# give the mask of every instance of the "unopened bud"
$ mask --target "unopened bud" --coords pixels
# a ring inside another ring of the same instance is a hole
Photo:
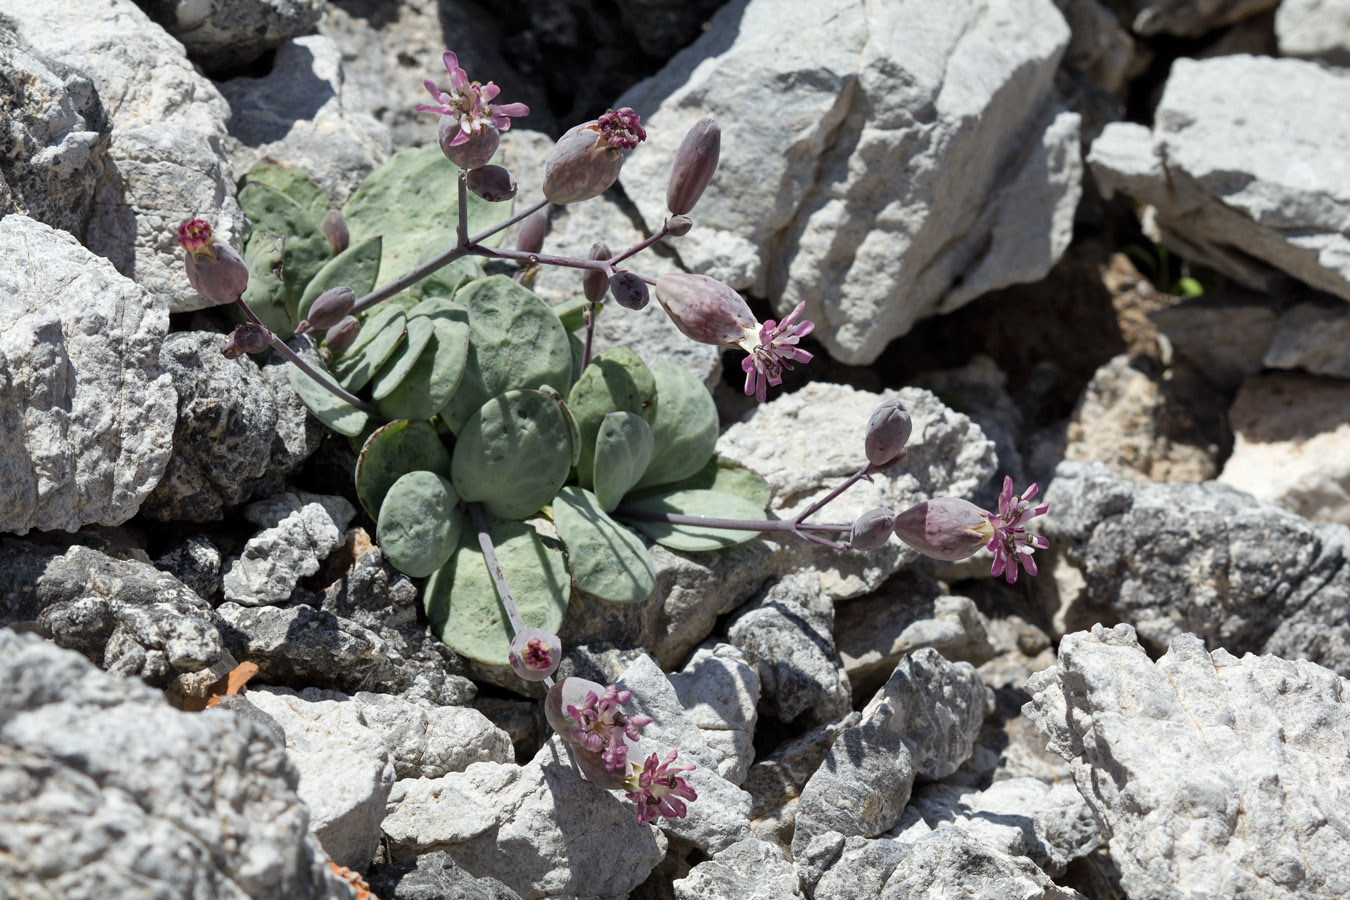
[[[348,248],[350,239],[348,227],[343,214],[336,208],[330,208],[321,222],[321,229],[329,242],[334,255],[339,254]]]
[[[482,124],[479,131],[466,134],[462,131],[458,117],[446,116],[441,118],[438,130],[438,141],[445,156],[454,164],[462,169],[472,169],[487,164],[498,149],[500,137],[496,127],[486,124]]]
[[[737,344],[747,337],[747,332],[758,330],[759,325],[744,299],[732,288],[708,276],[696,274],[675,272],[664,275],[657,280],[655,293],[657,299],[680,331],[694,341],[710,344]]]
[[[264,327],[255,323],[248,322],[239,325],[231,332],[222,348],[222,354],[229,359],[234,359],[245,353],[253,354],[263,352],[270,344],[270,332]]]
[[[670,219],[667,224],[667,230],[670,235],[677,237],[681,237],[689,233],[692,228],[693,224],[692,220],[687,216],[679,215]]]
[[[618,147],[606,145],[602,140],[597,122],[591,121],[568,130],[547,155],[545,169],[544,194],[551,202],[562,204],[579,202],[599,196],[616,181],[623,163],[623,153]]]
[[[985,511],[968,501],[958,498],[939,498],[915,505],[895,518],[894,532],[899,538],[924,555],[941,560],[952,561],[964,559],[972,555],[989,540],[991,532]]]
[[[559,665],[561,658],[561,643],[557,635],[539,628],[524,628],[516,634],[510,645],[509,658],[510,665],[517,675],[526,681],[539,682],[552,675]]]
[[[327,330],[325,337],[325,345],[333,356],[339,355],[352,345],[360,330],[360,322],[355,316],[349,315]]]
[[[503,202],[511,199],[517,194],[517,182],[510,172],[501,166],[485,165],[470,170],[467,176],[467,188],[476,195],[489,202]]]
[[[597,269],[587,269],[583,275],[583,291],[587,300],[593,303],[598,302],[603,299],[609,286],[609,280],[603,270]],[[612,253],[604,242],[595,242],[590,249],[589,258],[597,260],[607,260],[612,258]]]
[[[353,288],[340,286],[327,290],[316,299],[309,309],[308,320],[310,327],[317,330],[325,330],[333,327],[348,315],[356,299]]]
[[[912,420],[904,406],[896,398],[883,402],[872,414],[865,429],[865,451],[867,458],[873,467],[879,469],[889,465],[899,459],[912,432]]]
[[[639,276],[631,272],[619,272],[609,279],[609,289],[618,304],[632,310],[641,310],[649,304],[649,292],[646,282]]]
[[[624,107],[617,110],[609,110],[600,116],[597,122],[602,141],[605,145],[623,150],[630,150],[646,139],[645,130],[640,123],[640,116],[630,107]]]
[[[532,254],[537,254],[542,250],[546,233],[548,229],[548,217],[546,209],[541,209],[527,218],[521,224],[517,234],[516,243],[516,249],[521,252]]]
[[[248,267],[233,248],[213,236],[209,223],[199,219],[182,222],[178,229],[178,242],[187,252],[185,259],[185,270],[191,286],[216,305],[232,303],[239,299],[247,288],[249,277]]]
[[[716,172],[720,154],[720,128],[712,118],[706,117],[696,122],[683,139],[675,155],[668,184],[667,199],[668,208],[673,215],[685,215],[693,209]]]
[[[876,549],[886,544],[892,532],[896,519],[895,512],[884,508],[873,508],[860,515],[853,524],[849,544],[853,549],[862,550]]]

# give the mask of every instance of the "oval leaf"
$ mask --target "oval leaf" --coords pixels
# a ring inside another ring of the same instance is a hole
[[[426,317],[407,317],[406,322],[406,339],[397,345],[395,351],[370,380],[372,398],[377,401],[383,399],[402,383],[412,370],[435,333],[434,323]]]
[[[370,292],[376,285],[381,249],[381,238],[376,236],[351,246],[325,263],[308,284],[301,296],[298,308],[299,319],[306,319],[313,302],[323,293],[332,287],[349,286],[358,298]]]
[[[553,505],[554,521],[560,537],[567,547],[572,576],[579,590],[605,601],[616,603],[643,602],[651,596],[655,585],[655,566],[643,543],[636,535],[613,520],[601,509],[595,494],[570,485],[560,491]]]
[[[523,519],[551,501],[567,478],[572,451],[570,427],[555,399],[539,391],[520,390],[504,393],[485,403],[464,426],[459,435],[452,458],[452,480],[462,500],[481,501],[490,513],[503,519]]]
[[[469,330],[467,313],[463,306],[441,298],[431,298],[420,303],[408,312],[409,321],[423,317],[432,322],[434,329],[431,339],[410,372],[392,392],[376,402],[382,414],[392,417],[414,419],[427,419],[435,415],[453,396],[464,374],[468,352]]]
[[[757,536],[759,532],[674,524],[624,517],[624,511],[628,509],[714,518],[755,520],[764,518],[763,508],[741,497],[710,490],[685,490],[657,494],[625,504],[616,510],[615,516],[664,546],[683,551],[701,551],[718,549],[746,541]]]
[[[409,472],[427,470],[449,478],[451,470],[451,457],[434,428],[425,421],[394,421],[380,427],[371,434],[360,450],[355,471],[355,485],[358,498],[372,519],[377,519],[386,493],[397,480]]]
[[[631,412],[615,412],[605,417],[597,434],[593,481],[596,495],[602,508],[607,512],[613,510],[638,480],[649,464],[653,448],[653,438],[651,428],[639,414]]]
[[[359,436],[369,425],[370,417],[367,413],[336,396],[295,366],[287,366],[289,380],[302,402],[321,422],[334,431],[347,436]],[[322,366],[309,361],[321,370]]]
[[[393,566],[409,576],[424,577],[429,576],[447,562],[458,544],[462,525],[462,515],[453,486],[444,478],[431,471],[412,471],[399,478],[388,491],[380,507],[377,528],[378,543]]]
[[[696,376],[667,360],[657,359],[650,368],[656,382],[659,402],[651,421],[655,442],[652,462],[636,486],[645,487],[673,483],[697,473],[712,457],[718,434],[718,420],[716,407],[708,390]]]
[[[635,412],[648,419],[657,413],[656,384],[650,371],[633,350],[626,348],[615,348],[593,358],[590,365],[581,374],[568,396],[568,405],[576,418],[581,436],[581,452],[577,465],[578,481],[584,488],[594,485],[596,439],[599,429],[607,414],[619,411]]]

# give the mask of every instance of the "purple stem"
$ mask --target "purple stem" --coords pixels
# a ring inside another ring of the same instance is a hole
[[[804,520],[822,508],[837,497],[854,484],[868,475],[871,470],[871,463],[864,463],[862,468],[825,496],[814,503],[792,520],[796,525],[802,525]]]
[[[664,220],[661,228],[650,237],[620,253],[609,261],[610,265],[615,265],[633,256],[669,235],[668,220]]]
[[[805,524],[792,520],[745,520],[704,517],[637,509],[630,506],[621,505],[612,512],[614,516],[633,520],[661,522],[673,524],[758,532],[791,532],[806,537],[805,531],[848,532],[852,530],[852,524]]]
[[[476,530],[480,547],[484,555],[488,570],[511,625],[513,634],[519,633],[525,626],[509,588],[494,549],[480,505],[477,501],[466,504]]]
[[[598,310],[597,305],[592,303],[588,300],[583,312],[586,325],[586,332],[583,356],[583,371],[589,366],[591,358],[593,337]]]
[[[457,245],[462,247],[468,245],[467,223],[467,171],[461,168],[458,172],[458,178],[457,241]]]
[[[249,320],[267,331],[270,345],[285,358],[321,386],[342,400],[371,415],[380,415],[376,408],[343,389],[300,357],[266,327],[241,297],[235,301]]]

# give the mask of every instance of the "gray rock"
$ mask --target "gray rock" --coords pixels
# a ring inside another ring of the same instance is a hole
[[[461,772],[475,762],[514,763],[511,738],[476,709],[459,706],[431,707],[413,703],[396,696],[362,692],[353,697],[366,725],[380,735],[391,756],[396,778],[437,778],[451,772]]]
[[[783,849],[771,843],[755,839],[748,839],[732,845],[710,859],[695,866],[687,876],[673,882],[675,900],[801,900],[802,895],[795,870]]]
[[[176,579],[143,561],[114,559],[88,547],[74,546],[65,552],[6,538],[0,545],[0,625],[35,629],[64,647],[78,651],[114,674],[140,677],[160,687],[180,673],[190,673],[211,667],[221,658],[224,649],[211,606]]]
[[[802,789],[824,759],[834,741],[841,732],[856,725],[862,716],[857,712],[852,712],[842,720],[818,727],[784,744],[753,764],[742,786],[751,796],[752,827],[761,838],[775,842],[786,849],[790,846],[795,819],[796,802]]]
[[[1052,81],[1070,33],[1050,0],[1021,0],[1013,6],[981,2],[911,4],[901,18],[852,0],[817,3],[751,0],[722,7],[702,38],[675,56],[663,70],[614,101],[645,113],[651,141],[625,163],[620,182],[653,231],[667,213],[662,192],[679,139],[699,117],[712,115],[723,129],[720,169],[693,216],[700,225],[676,246],[685,266],[772,300],[780,316],[803,300],[817,337],[838,360],[866,364],[922,317],[955,308],[997,287],[1042,278],[1068,244],[1081,181],[1077,115],[1058,108]]]
[[[231,108],[229,131],[231,137],[230,158],[236,172],[245,173],[266,156],[303,169],[339,208],[367,175],[390,156],[393,142],[387,129],[365,111],[354,108],[345,91],[341,50],[329,37],[313,35],[285,41],[278,49],[270,72],[263,78],[240,77],[221,83],[220,89]]]
[[[174,432],[174,450],[162,479],[143,504],[143,513],[154,520],[205,522],[223,519],[225,511],[249,498],[270,467],[270,449],[276,436],[277,408],[257,366],[250,358],[226,359],[221,352],[224,336],[211,332],[177,332],[166,337],[159,354],[160,366],[171,376],[178,395],[178,414]]]
[[[1283,0],[1275,13],[1275,30],[1280,55],[1319,59],[1333,65],[1350,66],[1350,4],[1342,0]]]
[[[760,694],[760,679],[739,648],[720,643],[714,646],[699,648],[681,671],[667,676],[686,713],[699,728],[718,761],[717,773],[736,786],[744,781],[754,756],[753,737],[758,716],[757,705]]]
[[[1182,633],[1192,632],[1213,646],[1236,652],[1257,651],[1309,659],[1341,672],[1350,672],[1350,625],[1343,614],[1350,600],[1350,529],[1336,525],[1317,525],[1220,484],[1174,485],[1134,484],[1114,479],[1101,466],[1064,462],[1044,497],[1052,506],[1042,529],[1069,565],[1072,576],[1057,574],[1063,603],[1086,602],[1083,617],[1132,622],[1143,640],[1160,649]]]
[[[1224,897],[1239,900],[1340,896],[1350,890],[1350,841],[1343,798],[1350,787],[1350,766],[1343,751],[1350,737],[1349,683],[1334,673],[1304,660],[1293,662],[1269,656],[1237,658],[1222,649],[1209,654],[1196,636],[1180,635],[1156,663],[1149,659],[1128,624],[1065,636],[1060,646],[1058,667],[1033,677],[1027,687],[1035,698],[1025,711],[1049,738],[1051,748],[1070,762],[1076,783],[1100,823],[1128,896],[1158,898]]]
[[[924,648],[904,658],[891,677],[863,711],[860,723],[840,734],[821,765],[806,784],[799,801],[792,847],[794,859],[802,859],[812,841],[828,832],[874,837],[898,823],[916,777],[935,779],[952,774],[971,754],[975,737],[993,699],[969,663],[949,663],[935,650]]]
[[[303,685],[310,684],[348,691],[373,690],[386,686],[391,665],[387,644],[375,632],[356,623],[299,603],[284,608],[272,606],[246,607],[226,601],[216,609],[224,624],[222,634],[228,648],[236,658],[253,662],[259,666],[259,680],[266,683]]]
[[[0,143],[0,215],[20,213],[84,239],[87,219],[92,213],[95,186],[107,160],[109,122],[92,82],[82,72],[33,54],[11,29],[0,31],[0,119],[6,123],[6,135]]]
[[[201,536],[188,536],[176,542],[154,559],[155,567],[167,572],[182,582],[199,597],[214,605],[221,599],[221,575],[222,557],[219,549],[208,538]]]
[[[1133,123],[1110,124],[1093,144],[1088,160],[1101,190],[1108,196],[1118,190],[1154,207],[1163,242],[1186,258],[1212,267],[1253,288],[1267,291],[1279,282],[1268,266],[1343,298],[1350,299],[1350,213],[1346,213],[1350,187],[1350,167],[1324,164],[1332,149],[1350,140],[1350,117],[1326,114],[1350,106],[1350,75],[1304,61],[1232,55],[1200,61],[1181,59],[1173,66],[1155,116],[1154,131]],[[1244,97],[1241,105],[1231,103],[1233,96]]]
[[[1195,37],[1242,20],[1275,7],[1280,0],[1125,0],[1126,13],[1133,16],[1132,30],[1143,37],[1158,34]]]
[[[1264,364],[1263,359],[1277,330],[1278,313],[1267,296],[1255,294],[1205,294],[1150,313],[1149,318],[1169,340],[1176,354],[1196,366],[1213,385],[1223,391],[1234,391],[1245,378],[1260,371]],[[1224,340],[1212,339],[1216,329],[1223,329]]]
[[[244,231],[245,219],[234,198],[234,174],[224,152],[228,106],[211,82],[194,70],[181,46],[130,0],[110,0],[97,6],[10,2],[3,8],[22,38],[39,54],[87,74],[97,89],[112,126],[108,155],[111,162],[99,176],[84,245],[113,263],[119,272],[136,280],[162,309],[177,312],[202,308],[210,304],[188,285],[176,236],[177,223],[192,217],[207,218],[221,239],[236,244]]]
[[[1350,381],[1315,377],[1293,372],[1278,372],[1247,379],[1234,401],[1228,416],[1235,436],[1233,450],[1218,481],[1316,522],[1350,524]]]
[[[288,602],[300,579],[317,572],[320,564],[342,541],[342,535],[356,511],[343,497],[287,492],[245,507],[245,518],[264,529],[247,542],[240,556],[229,561],[223,579],[224,595],[227,600],[249,606],[280,604]]]
[[[820,602],[819,579],[808,573],[787,576],[772,585],[762,597],[740,612],[728,628],[728,640],[741,650],[756,671],[762,687],[761,705],[764,713],[789,723],[805,713],[810,724],[821,724],[842,718],[851,708],[851,685],[834,646],[832,605]]]
[[[1115,14],[1098,0],[1055,0],[1055,5],[1064,16],[1070,30],[1070,39],[1064,55],[1064,64],[1083,73],[1108,93],[1118,93],[1124,88],[1128,78],[1138,66],[1138,53],[1133,39],[1120,24]]]
[[[373,865],[365,879],[375,894],[384,900],[519,900],[519,895],[496,879],[488,877],[476,878],[455,863],[452,857],[443,850],[418,856],[414,860]]]
[[[812,896],[815,900],[854,900],[873,897],[957,900],[982,900],[995,897],[1001,900],[1083,900],[1077,891],[1056,886],[1047,875],[1025,858],[1010,856],[986,845],[958,827],[945,827],[910,842],[893,839],[869,840],[865,838],[833,836],[838,839],[836,860],[815,886]]]
[[[0,856],[0,877],[11,895],[62,898],[163,896],[199,896],[293,900],[351,897],[350,891],[330,873],[324,852],[309,833],[307,810],[296,795],[297,777],[283,750],[266,731],[222,709],[188,714],[169,708],[160,692],[127,679],[110,678],[77,655],[35,637],[0,629],[0,741],[0,776],[5,784],[0,815],[7,824],[6,853]]]
[[[960,368],[924,373],[916,384],[959,408],[995,446],[997,473],[1011,476],[1018,485],[1028,482],[1025,464],[1018,443],[1025,429],[1022,411],[1007,390],[1007,377],[992,358],[980,352]],[[1001,487],[1001,479],[993,479],[969,499],[986,508],[994,509]]]
[[[23,534],[32,529],[73,531],[92,523],[117,525],[132,517],[161,476],[170,455],[175,396],[170,377],[158,368],[159,349],[169,324],[164,309],[149,294],[78,245],[73,237],[20,214],[0,219],[0,431],[6,435],[0,455],[0,531]]]
[[[1313,374],[1350,378],[1350,360],[1344,350],[1350,342],[1350,309],[1344,304],[1333,302],[1329,304],[1317,303],[1300,303],[1285,311],[1281,316],[1264,358],[1265,367],[1283,369],[1301,369]]]
[[[551,896],[623,897],[644,880],[665,853],[668,841],[658,828],[637,828],[631,805],[584,779],[573,767],[561,740],[555,737],[527,764],[474,763],[463,772],[432,779],[406,779],[395,784],[389,799],[389,810],[382,826],[395,861],[435,850],[445,850],[458,865],[478,876],[495,878],[527,900]]]
[[[299,693],[282,688],[249,689],[248,701],[272,719],[283,729],[287,756],[301,776],[297,791],[311,813],[310,829],[336,864],[362,870],[368,866],[377,850],[386,801],[395,779],[395,767],[382,736],[367,725],[360,705],[342,693],[312,689]]]
[[[324,10],[321,0],[209,0],[205,3],[194,0],[142,0],[142,5],[151,17],[184,45],[190,57],[208,72],[241,68],[288,39],[312,32]]]

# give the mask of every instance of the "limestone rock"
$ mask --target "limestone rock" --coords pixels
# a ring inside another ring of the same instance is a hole
[[[381,735],[369,727],[359,705],[343,694],[310,688],[298,693],[282,688],[249,689],[246,699],[280,725],[285,735],[286,754],[300,775],[297,791],[311,813],[310,828],[334,863],[354,869],[366,869],[377,850],[387,797],[395,779],[395,767]]]
[[[304,170],[329,197],[334,207],[341,207],[369,173],[392,154],[392,141],[387,129],[364,110],[356,108],[345,87],[341,49],[328,37],[313,35],[285,41],[278,47],[270,73],[262,78],[240,77],[221,83],[220,90],[232,109],[228,128],[231,137],[230,156],[235,172],[245,173],[266,156]]]
[[[741,651],[731,644],[719,644],[697,650],[681,671],[667,676],[687,715],[697,725],[718,761],[717,768],[719,774],[734,785],[741,785],[754,758],[753,736],[758,715],[757,704],[760,693],[760,678]]]
[[[1345,349],[1350,343],[1350,309],[1343,303],[1299,303],[1284,312],[1280,318],[1263,360],[1267,367],[1283,369],[1301,369],[1310,373],[1350,379],[1350,356]]]
[[[190,57],[209,72],[245,66],[267,51],[276,48],[286,40],[312,31],[324,10],[321,0],[209,0],[203,3],[198,0],[141,0],[149,15],[185,46]]]
[[[1289,372],[1263,375],[1246,380],[1229,413],[1236,443],[1219,481],[1251,494],[1257,499],[1294,512],[1313,521],[1350,525],[1350,382]]]
[[[20,214],[0,219],[0,430],[7,436],[0,451],[0,530],[22,534],[32,529],[73,531],[92,523],[117,525],[132,517],[163,473],[171,451],[175,397],[170,377],[158,368],[159,349],[168,327],[167,314],[152,296],[76,243],[74,238]]]
[[[676,55],[664,69],[614,102],[643,111],[652,140],[627,161],[619,181],[651,230],[668,214],[661,191],[680,138],[698,118],[712,115],[722,127],[722,157],[715,180],[692,215],[699,226],[676,245],[684,266],[772,300],[780,316],[803,300],[818,337],[836,359],[853,364],[869,362],[920,318],[955,308],[992,289],[1042,277],[1067,246],[1081,185],[1077,115],[1058,108],[1052,80],[1070,33],[1050,0],[923,2],[909,4],[900,16],[892,6],[853,0],[810,3],[752,0],[723,7],[700,39]]]
[[[1149,659],[1128,624],[1067,635],[1061,643],[1058,667],[1033,677],[1027,686],[1035,698],[1026,710],[1049,739],[1052,749],[1070,761],[1076,783],[1102,827],[1128,896],[1160,898],[1226,897],[1235,900],[1337,896],[1350,891],[1350,851],[1344,799],[1350,789],[1350,763],[1343,752],[1350,738],[1350,684],[1334,673],[1309,662],[1248,655],[1240,659],[1221,649],[1209,654],[1196,636],[1179,635],[1156,663]]]
[[[12,895],[67,898],[200,895],[268,900],[347,900],[351,890],[330,873],[324,852],[309,833],[307,811],[296,793],[298,779],[282,748],[267,731],[222,709],[188,714],[168,707],[162,693],[128,679],[108,677],[79,656],[35,637],[0,629],[0,748],[0,774],[6,786],[0,805],[0,815],[7,824],[6,853],[0,855],[0,878]]]
[[[837,736],[860,721],[860,715],[856,710],[839,721],[820,726],[776,748],[763,758],[755,761],[741,787],[752,795],[751,824],[758,836],[789,849],[794,828],[796,803],[802,789],[824,759]]]
[[[1322,60],[1333,65],[1350,66],[1350,4],[1343,0],[1283,0],[1275,12],[1275,29],[1280,54],[1284,56],[1305,57]]]
[[[181,220],[196,217],[209,219],[219,239],[238,244],[246,222],[234,198],[234,175],[224,149],[229,108],[216,88],[193,68],[181,46],[130,0],[107,0],[98,4],[6,3],[4,11],[36,53],[87,74],[96,88],[111,123],[109,160],[95,188],[92,214],[84,242],[91,251],[110,260],[120,273],[134,278],[163,310],[188,311],[210,305],[187,282],[175,229]]]
[[[317,572],[320,564],[341,541],[343,533],[356,511],[343,497],[288,492],[248,505],[244,516],[263,529],[246,543],[241,555],[228,562],[224,576],[224,595],[227,600],[249,606],[286,603],[300,579]]]
[[[685,877],[673,882],[675,900],[802,900],[802,895],[794,867],[782,849],[771,843],[754,839],[749,839],[732,845],[711,859],[697,865]]]
[[[1223,391],[1234,391],[1245,378],[1258,372],[1267,364],[1263,360],[1275,334],[1280,316],[1268,297],[1260,294],[1243,293],[1239,294],[1205,294],[1153,312],[1148,316],[1171,343],[1175,353],[1197,367],[1214,386]],[[1222,328],[1223,340],[1214,340],[1214,334]]]
[[[1280,0],[1128,0],[1124,4],[1128,13],[1133,15],[1132,30],[1139,35],[1147,36],[1161,34],[1196,37],[1273,8]]]
[[[1320,289],[1350,300],[1350,205],[1350,165],[1336,163],[1335,149],[1350,140],[1350,117],[1338,112],[1350,107],[1350,75],[1304,61],[1232,55],[1200,61],[1181,59],[1173,66],[1155,116],[1154,131],[1133,123],[1110,124],[1093,144],[1088,160],[1104,194],[1122,191],[1154,207],[1163,242],[1187,258],[1214,268],[1251,287],[1266,291],[1278,282],[1269,266]]]
[[[414,860],[377,864],[367,873],[366,879],[373,892],[383,900],[445,900],[449,898],[462,898],[466,900],[520,900],[519,895],[496,879],[488,877],[475,878],[462,868],[444,850],[418,856]]]
[[[462,771],[475,762],[513,763],[514,757],[510,737],[476,709],[460,706],[425,707],[392,695],[361,692],[353,697],[366,724],[380,735],[391,756],[396,778],[437,778],[448,773]]]

